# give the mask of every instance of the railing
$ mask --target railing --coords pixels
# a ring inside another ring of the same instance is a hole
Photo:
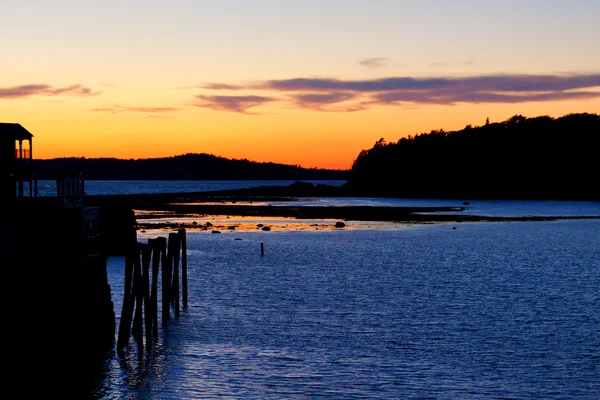
[[[21,151],[22,153],[22,158],[25,159],[29,159],[30,157],[30,149],[21,149],[23,150],[16,149],[15,152],[15,157],[16,159],[20,159],[21,157]]]
[[[84,180],[79,178],[61,178],[56,180],[57,188],[57,197],[62,198],[66,206],[77,206],[83,204],[83,197],[85,194],[84,184]]]

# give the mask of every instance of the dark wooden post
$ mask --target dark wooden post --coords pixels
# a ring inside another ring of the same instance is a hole
[[[168,312],[168,299],[166,299],[165,279],[168,260],[167,255],[167,241],[165,237],[160,237],[156,239],[159,244],[160,248],[160,253],[162,273],[162,281],[161,285],[162,291],[161,297],[162,305],[162,325],[166,327],[166,321],[169,317]],[[165,315],[165,308],[167,309],[167,313]],[[164,306],[166,302],[166,307]]]
[[[151,298],[152,316],[151,316],[153,331],[156,336],[158,333],[158,325],[157,302],[157,293],[158,275],[160,266],[161,254],[161,242],[159,241],[160,237],[159,239],[149,240],[149,244],[151,244],[152,250],[152,271],[151,294]]]
[[[124,347],[126,346],[129,340],[132,319],[134,308],[134,298],[132,289],[133,283],[133,259],[134,249],[130,248],[127,252],[125,263],[125,279],[123,304],[120,322],[117,349],[118,354],[122,357]]]
[[[19,140],[19,163],[18,184],[18,197],[22,198],[23,196],[23,173],[24,169],[23,164],[23,155],[22,140]]]
[[[175,308],[175,314],[178,316],[180,313],[180,304],[179,299],[180,295],[179,284],[179,271],[180,247],[180,238],[179,234],[172,234],[173,240],[173,267],[172,290],[172,303]]]
[[[29,162],[28,160],[29,171],[30,197],[37,196],[37,178],[36,180],[33,176],[32,168],[33,170],[32,162],[33,158],[32,157],[32,139],[30,138],[28,139],[29,145]],[[35,182],[35,186],[33,189],[32,184],[33,186],[33,180]]]
[[[152,248],[150,243],[142,247],[142,279],[143,298],[144,306],[144,319],[146,343],[146,347],[149,351],[152,346],[152,319],[153,311],[152,304],[150,300],[150,292],[149,288],[150,282],[149,278],[150,270],[150,264],[152,252]]]
[[[264,256],[264,243],[261,242],[261,256]]]
[[[184,307],[187,307],[188,303],[188,293],[187,270],[187,253],[186,234],[186,230],[182,228],[178,230],[178,231],[181,242],[181,249],[182,255],[181,253],[182,273],[182,302]]]
[[[168,247],[168,251],[166,251],[166,264],[163,258],[162,285],[162,325],[166,326],[167,322],[170,317],[171,291],[171,275],[173,259],[172,241],[172,235],[174,234],[169,234]],[[165,245],[165,250],[167,247]]]
[[[140,244],[137,244],[134,259],[133,289],[135,297],[135,311],[132,331],[134,338],[138,341],[138,345],[142,351],[143,347],[143,316],[142,312],[143,302],[142,271],[140,260]]]

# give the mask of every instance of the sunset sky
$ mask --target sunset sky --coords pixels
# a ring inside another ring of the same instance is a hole
[[[34,157],[43,158],[72,156],[134,158],[158,157],[189,153],[209,153],[225,157],[296,164],[306,167],[349,168],[361,149],[370,148],[381,136],[388,141],[434,129],[454,130],[491,121],[503,121],[516,114],[560,116],[572,112],[600,113],[600,0],[522,0],[518,1],[432,0],[200,0],[142,1],[8,0],[0,2],[0,122],[18,122],[34,134]]]

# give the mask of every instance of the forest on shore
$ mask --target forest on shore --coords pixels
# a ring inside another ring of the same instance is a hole
[[[347,171],[310,168],[269,162],[256,162],[243,159],[229,159],[208,154],[186,154],[172,157],[139,159],[95,158],[59,158],[34,161],[37,179],[47,179],[52,180],[61,175],[72,177],[80,176],[88,180],[347,180]]]
[[[377,141],[371,149],[361,151],[351,168],[345,190],[356,195],[407,197],[494,199],[561,199],[600,200],[600,155],[600,116],[596,114],[581,113],[567,115],[557,118],[542,116],[532,118],[516,115],[505,121],[477,126],[468,125],[463,130],[448,132],[440,130],[419,134],[387,143],[383,138]]]
[[[447,132],[441,129],[402,138],[395,142],[386,142],[382,137],[370,149],[361,151],[349,171],[308,168],[291,165],[230,159],[207,154],[188,154],[171,157],[129,160],[110,158],[62,158],[34,161],[38,179],[54,179],[62,174],[69,176],[79,176],[89,180],[292,180],[296,181],[325,180],[348,180],[342,187],[328,187],[296,184],[289,188],[268,188],[269,192],[261,195],[273,195],[278,190],[287,195],[365,196],[473,199],[515,199],[600,200],[600,187],[598,180],[600,169],[600,115],[581,112],[556,118],[545,116],[528,118],[518,114],[502,122],[486,123],[480,126],[467,125],[463,130]]]

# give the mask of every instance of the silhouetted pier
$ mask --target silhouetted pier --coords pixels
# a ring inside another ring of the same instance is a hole
[[[119,202],[103,205],[86,204],[84,181],[79,176],[58,177],[56,196],[42,197],[38,195],[32,156],[32,134],[18,124],[0,123],[0,258],[4,273],[2,299],[8,336],[5,340],[9,369],[7,379],[27,377],[31,384],[48,392],[60,393],[60,387],[73,387],[94,376],[114,344],[116,327],[114,310],[106,267],[106,260],[108,255],[125,255],[136,235],[134,214],[127,203]]]
[[[136,340],[140,351],[144,348],[144,336],[146,347],[150,351],[154,339],[158,332],[158,280],[161,279],[162,326],[166,328],[172,306],[177,317],[180,313],[180,296],[183,307],[187,307],[188,298],[187,285],[187,270],[186,233],[185,229],[179,229],[177,233],[169,233],[168,240],[162,236],[155,239],[148,239],[147,243],[135,242],[130,248],[126,258],[124,295],[117,347],[118,354],[122,355],[132,333]],[[180,259],[181,261],[181,276],[180,272]]]

